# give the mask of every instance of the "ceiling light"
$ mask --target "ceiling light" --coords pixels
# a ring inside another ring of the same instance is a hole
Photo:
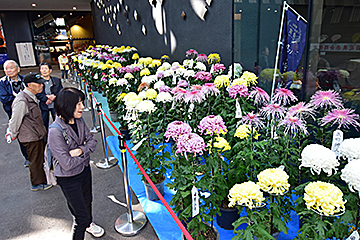
[[[71,15],[73,15],[71,11],[70,14]]]
[[[73,10],[76,10],[78,8],[75,6],[73,6]]]
[[[36,7],[37,6],[36,3],[32,3],[32,7]]]
[[[41,17],[40,13],[38,16],[39,17]]]

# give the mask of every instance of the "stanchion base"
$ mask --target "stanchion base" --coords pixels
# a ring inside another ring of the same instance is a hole
[[[112,167],[116,165],[117,165],[118,161],[115,157],[110,157],[108,158],[106,160],[106,158],[99,160],[96,164],[97,167],[103,169],[107,169]]]
[[[98,133],[100,130],[100,126],[95,126],[97,127],[93,127],[90,131],[92,133]]]
[[[141,212],[137,211],[133,211],[133,222],[128,222],[128,213],[126,213],[122,215],[116,220],[115,225],[115,230],[121,234],[125,236],[131,236],[135,235],[146,225],[147,221],[146,216]]]

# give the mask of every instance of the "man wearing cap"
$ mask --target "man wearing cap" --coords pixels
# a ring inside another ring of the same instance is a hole
[[[2,77],[0,80],[0,99],[3,105],[4,110],[7,114],[10,120],[12,113],[11,107],[16,95],[25,88],[25,84],[22,82],[23,76],[19,74],[20,68],[18,64],[13,60],[7,60],[3,65],[6,76]],[[24,156],[25,160],[24,166],[28,168],[28,158],[25,147],[20,143],[20,147],[22,155]]]
[[[31,191],[44,190],[48,189],[53,186],[46,184],[46,177],[43,169],[44,153],[45,144],[44,139],[46,136],[47,132],[43,122],[40,109],[38,105],[38,101],[35,95],[42,92],[44,79],[42,78],[40,74],[30,73],[24,76],[23,81],[26,85],[25,89],[18,94],[12,104],[12,115],[9,124],[10,133],[6,133],[5,137],[10,134],[12,140],[18,139],[26,148],[29,159],[29,164],[31,187]]]

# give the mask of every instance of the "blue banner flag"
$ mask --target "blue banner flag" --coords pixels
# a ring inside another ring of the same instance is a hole
[[[306,37],[306,27],[307,27],[306,23],[295,14],[288,8],[285,12],[285,16],[283,33],[282,40],[283,46],[282,44],[280,59],[280,72],[283,73],[290,71],[296,71],[302,56],[305,45]]]

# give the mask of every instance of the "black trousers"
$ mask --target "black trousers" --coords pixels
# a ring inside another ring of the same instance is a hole
[[[61,188],[64,195],[67,201],[68,207],[75,219],[75,222],[73,232],[73,240],[83,240],[85,233],[87,227],[89,227],[92,221],[92,179],[90,166],[84,168],[83,172],[77,175],[70,177],[57,177],[57,183]]]
[[[45,144],[44,139],[41,140],[33,142],[22,142],[22,143],[26,149],[28,157],[29,162],[30,178],[31,184],[34,185],[42,184],[47,182],[44,170],[43,161],[44,163],[44,154]]]

